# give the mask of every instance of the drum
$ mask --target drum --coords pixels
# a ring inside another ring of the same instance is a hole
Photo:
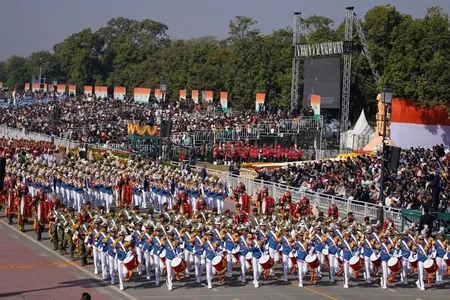
[[[444,255],[443,259],[445,263],[449,268],[450,266],[450,256],[448,252]]]
[[[212,261],[212,265],[219,275],[220,274],[226,270],[227,265],[227,261],[225,256],[218,255],[214,257]]]
[[[40,224],[45,225],[49,224],[48,215],[48,208],[49,210],[48,202],[44,201],[39,201],[37,209],[37,217]]]
[[[306,262],[311,269],[312,270],[316,269],[320,266],[320,262],[318,256],[314,254],[308,254],[305,259]]]
[[[361,258],[358,256],[354,256],[350,258],[349,264],[350,266],[353,271],[358,272],[362,269],[363,265],[364,265]]]
[[[418,267],[418,263],[417,256],[411,255],[408,259],[408,261],[413,269],[417,269]]]
[[[239,253],[238,249],[233,249],[232,252],[232,262],[235,264],[239,262]]]
[[[171,262],[171,266],[173,270],[177,273],[183,273],[186,269],[186,263],[183,259],[179,257],[175,257]]]
[[[123,262],[124,265],[128,271],[132,271],[137,268],[139,264],[136,256],[135,255],[131,255],[131,256],[125,258],[125,260]]]
[[[388,266],[389,270],[393,273],[397,273],[398,272],[402,269],[402,265],[400,259],[396,257],[391,257],[388,261]]]
[[[31,219],[33,216],[33,208],[32,197],[30,196],[23,196],[21,200],[20,206],[20,210],[21,216],[25,219]]]
[[[261,266],[263,270],[268,270],[272,269],[272,268],[275,264],[274,260],[268,255],[262,255],[260,259],[259,258],[259,263]]]
[[[423,264],[424,269],[427,274],[433,274],[437,271],[438,267],[435,261],[436,260],[431,259],[427,259]]]
[[[166,258],[166,251],[165,249],[163,250],[162,251],[159,256],[161,261],[162,261],[163,264],[165,264]]]
[[[252,258],[253,254],[252,252],[248,252],[245,257],[246,261],[246,266],[248,271],[252,266]]]
[[[375,267],[380,267],[381,265],[381,257],[375,253],[372,253],[371,257],[370,255],[370,260]]]

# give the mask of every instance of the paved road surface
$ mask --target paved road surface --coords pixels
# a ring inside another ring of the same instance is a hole
[[[260,300],[264,299],[289,300],[299,299],[312,300],[326,299],[331,300],[343,299],[356,300],[378,300],[382,297],[393,297],[406,300],[447,299],[450,286],[447,279],[445,285],[439,288],[433,287],[422,292],[416,288],[414,283],[415,279],[410,278],[408,287],[400,286],[396,283],[392,284],[388,290],[382,290],[377,283],[368,286],[360,281],[350,283],[350,289],[343,289],[341,279],[335,284],[331,284],[325,279],[319,280],[315,286],[306,284],[304,288],[299,288],[295,276],[290,274],[290,280],[288,284],[275,280],[268,281],[260,280],[260,288],[255,289],[251,283],[252,277],[248,276],[246,285],[237,282],[237,271],[233,279],[227,280],[223,286],[213,281],[214,288],[210,290],[203,285],[194,284],[192,277],[182,282],[174,281],[174,291],[168,292],[163,280],[161,287],[156,287],[153,281],[146,281],[144,277],[139,278],[136,273],[130,281],[126,283],[124,292],[120,292],[116,286],[112,287],[106,282],[102,282],[99,277],[93,274],[92,266],[80,267],[78,261],[73,263],[69,261],[67,256],[62,257],[53,251],[50,243],[45,234],[42,242],[34,242],[35,234],[31,230],[31,225],[26,226],[29,231],[25,233],[18,233],[15,225],[11,226],[6,225],[5,219],[1,217],[0,224],[1,244],[0,268],[1,266],[0,298],[11,299],[79,299],[79,295],[85,290],[94,295],[93,299],[128,299],[132,300],[141,299],[181,299],[204,300],[213,298],[232,300]]]

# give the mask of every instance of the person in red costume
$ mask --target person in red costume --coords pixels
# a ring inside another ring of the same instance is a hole
[[[243,210],[241,210],[241,208],[240,204],[237,204],[236,207],[236,214],[234,218],[234,224],[237,225],[243,224],[248,222],[248,218],[247,213]]]
[[[328,217],[330,217],[334,219],[332,220],[337,220],[339,217],[339,211],[336,205],[335,204],[331,204],[328,209],[328,214],[327,212]]]
[[[183,215],[186,216],[187,213],[187,217],[190,218],[192,214],[192,207],[188,200],[184,200],[184,202],[182,202],[180,210]]]
[[[267,189],[266,189],[263,193],[261,205],[261,214],[265,215],[268,214],[271,210],[272,207],[273,209],[275,205],[275,201],[274,198],[270,196]]]
[[[245,193],[244,194],[240,196],[239,200],[239,204],[241,205],[242,210],[243,210],[248,214],[250,214],[251,200],[249,195]]]
[[[91,222],[90,216],[89,215],[86,210],[86,208],[83,208],[78,215],[78,223],[79,225],[86,224],[90,224]]]

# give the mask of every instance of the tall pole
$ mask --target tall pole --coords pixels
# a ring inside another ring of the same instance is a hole
[[[160,102],[161,116],[160,128],[159,143],[159,155],[161,158],[162,160],[163,152],[163,131],[165,131],[165,126],[163,110],[163,104],[165,100],[165,96],[166,92],[164,91],[162,91],[162,98]]]
[[[387,117],[387,103],[384,103],[384,109],[383,124],[382,143],[381,164],[381,172],[380,177],[381,175],[380,182],[380,192],[379,199],[383,207],[385,203],[384,196],[384,187],[385,179],[384,181],[385,173],[385,163],[386,159],[385,155],[386,151],[385,150],[386,146],[385,141],[386,137]]]

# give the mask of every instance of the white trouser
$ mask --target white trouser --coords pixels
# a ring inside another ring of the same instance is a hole
[[[188,277],[190,276],[191,265],[192,257],[192,253],[189,251],[185,250],[184,253],[184,259],[186,264],[186,268],[185,272],[187,278]]]
[[[201,282],[201,277],[203,273],[205,266],[205,261],[203,260],[201,255],[194,255],[195,271],[196,282],[199,283]]]
[[[289,262],[290,258],[288,257],[290,256],[283,253],[282,257],[283,259],[283,279],[284,281],[288,281]]]
[[[245,256],[241,255],[240,256],[241,272],[241,281],[244,282],[245,282],[246,275],[247,269]]]
[[[113,257],[109,255],[108,254],[109,267],[109,271],[111,280],[111,284],[114,284],[115,282],[115,269],[117,269],[117,260]]]
[[[142,208],[146,209],[147,207],[146,203],[148,199],[148,192],[144,191],[142,193]]]
[[[349,261],[345,260],[344,260],[343,264],[344,270],[344,287],[348,287],[348,285],[350,277],[350,272]]]
[[[224,200],[216,199],[217,208],[218,210],[218,214],[221,214],[223,212],[224,206]]]
[[[190,198],[192,210],[193,213],[197,212],[196,211],[196,206],[197,198],[192,197]]]
[[[205,262],[206,270],[206,276],[208,288],[211,288],[212,286],[213,272],[212,261],[211,261],[208,259],[206,259],[206,264]]]
[[[161,273],[161,262],[160,258],[157,254],[153,254],[153,258],[155,271],[155,281],[157,285],[160,283]]]
[[[147,279],[150,279],[151,275],[151,271],[154,265],[153,260],[153,256],[148,252],[146,253],[144,253],[145,264],[145,268],[146,274]]]
[[[298,274],[299,286],[303,286],[303,280],[305,273],[306,264],[303,260],[299,260],[298,258],[297,262]]]
[[[92,251],[93,255],[94,272],[96,274],[98,274],[98,267],[100,263],[99,260],[99,253],[101,256],[101,254],[97,248],[93,247]]]
[[[108,275],[108,255],[106,253],[100,252],[101,261],[102,269],[102,277],[103,279],[107,279]]]
[[[123,289],[125,277],[125,275],[128,271],[121,260],[117,260],[118,269],[118,273],[119,283],[120,289]]]
[[[270,271],[270,275],[272,276],[274,271],[275,266],[278,262],[275,260],[276,254],[278,251],[275,249],[269,248],[269,256],[273,259],[275,264],[274,265]]]
[[[141,195],[135,194],[134,193],[132,197],[134,205],[135,206],[141,206],[142,199]]]
[[[170,260],[166,258],[166,283],[169,291],[170,290],[172,289],[173,274],[173,271],[171,265],[171,260]]]
[[[387,261],[382,261],[382,273],[381,282],[380,284],[382,288],[386,288],[387,286],[388,272],[388,268]]]
[[[336,263],[336,256],[334,254],[330,254],[328,255],[329,261],[329,272],[330,280],[333,281],[335,280],[335,277],[334,277],[337,270]]]
[[[371,261],[369,256],[364,256],[364,276],[366,281],[370,281],[371,277],[371,272],[372,266]]]
[[[401,276],[402,278],[403,283],[406,283],[407,281],[407,275],[409,271],[409,262],[407,258],[401,258],[402,264]]]
[[[444,276],[445,276],[446,266],[444,261],[443,258],[436,256],[436,263],[438,268],[436,274],[436,283],[442,283]]]
[[[137,258],[139,264],[137,268],[138,274],[140,275],[142,274],[143,260],[142,261],[143,256],[142,253],[142,249],[139,247],[135,247],[136,254]]]
[[[322,272],[322,267],[324,264],[325,260],[324,256],[321,251],[316,251],[316,254],[319,260],[319,266],[317,270],[317,274],[318,276],[322,276],[321,270]]]
[[[424,281],[424,263],[419,261],[418,264],[418,278],[419,288],[425,288]]]
[[[227,250],[227,277],[232,277],[233,261],[233,255],[231,250]]]
[[[261,270],[262,268],[259,263],[259,259],[254,257],[252,257],[252,261],[253,275],[253,282],[256,287],[259,283],[258,281],[260,276]]]

